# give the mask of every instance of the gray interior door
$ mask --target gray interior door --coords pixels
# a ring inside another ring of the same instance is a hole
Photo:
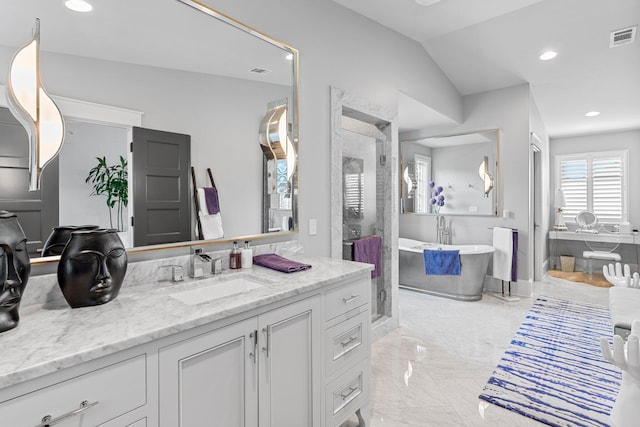
[[[170,243],[192,240],[189,183],[190,151],[190,136],[181,134],[134,127],[132,148],[133,156],[133,187],[135,196],[133,201],[134,219],[134,246]]]
[[[59,212],[58,191],[58,160],[57,156],[44,170],[41,179],[41,190],[32,192],[28,192],[29,182],[29,142],[27,134],[23,127],[14,117],[7,108],[0,107],[0,209],[16,213],[19,221],[27,237],[27,244],[30,257],[40,256],[39,252],[53,227],[58,225]]]

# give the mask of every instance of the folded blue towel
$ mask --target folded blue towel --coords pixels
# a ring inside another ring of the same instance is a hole
[[[423,252],[425,268],[425,275],[461,275],[461,265],[460,261],[459,250],[431,250],[425,249]]]

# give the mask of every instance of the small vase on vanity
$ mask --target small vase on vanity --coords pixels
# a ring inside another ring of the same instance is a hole
[[[117,230],[109,229],[94,229],[96,230],[76,231],[71,232],[71,236],[61,256],[57,272],[59,286],[68,304],[73,308],[93,306],[104,304],[116,298],[123,282],[127,268],[127,255],[123,244],[117,233]]]
[[[2,269],[0,273],[1,282],[0,301],[0,333],[17,327],[19,321],[19,305],[29,277],[31,265],[26,244],[27,240],[24,232],[18,221],[16,214],[5,211],[0,211],[0,265]]]

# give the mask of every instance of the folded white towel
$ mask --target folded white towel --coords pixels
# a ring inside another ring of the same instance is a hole
[[[508,281],[512,281],[511,268],[512,270],[513,241],[512,230],[509,228],[505,228],[495,227],[493,230],[493,245],[495,249],[493,256],[493,276],[498,279]]]
[[[202,187],[197,189],[200,208],[198,213],[204,240],[218,239],[224,237],[224,233],[222,224],[221,213],[213,214],[209,214],[206,206],[204,190]]]

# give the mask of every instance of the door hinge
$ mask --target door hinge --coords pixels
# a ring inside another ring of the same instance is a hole
[[[133,142],[130,142],[130,151],[132,154],[133,150]]]
[[[132,227],[135,226],[134,222],[134,218],[132,215],[131,220],[131,225]]]

